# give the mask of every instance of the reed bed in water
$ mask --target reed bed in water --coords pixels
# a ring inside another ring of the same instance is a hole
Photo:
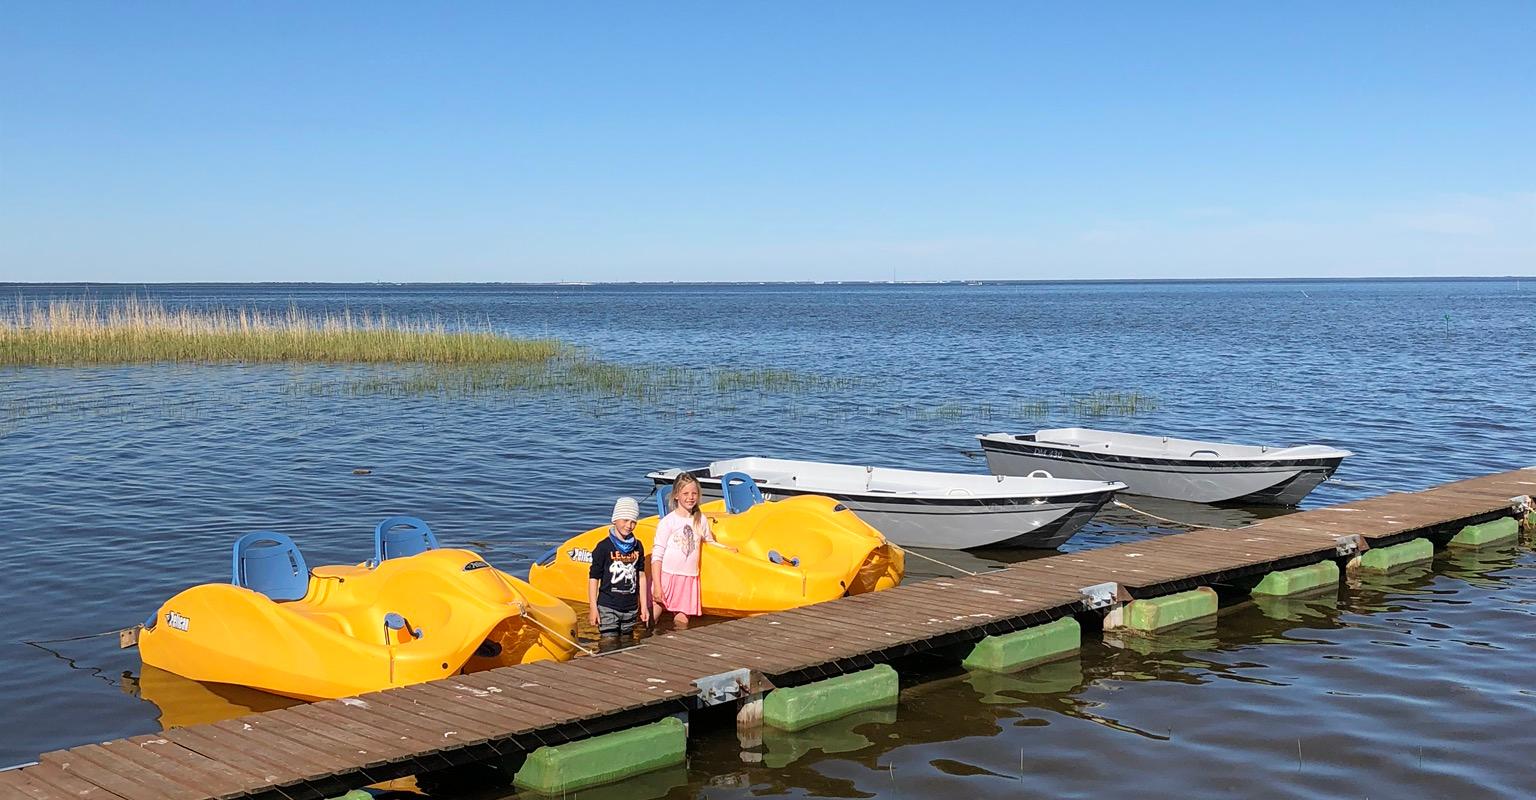
[[[1071,411],[1078,415],[1091,417],[1102,416],[1129,416],[1156,410],[1158,404],[1155,398],[1139,392],[1096,392],[1072,396],[1070,403]]]
[[[288,389],[292,394],[367,396],[412,396],[481,397],[517,392],[577,393],[650,402],[687,402],[688,398],[732,395],[738,393],[795,394],[819,390],[845,390],[858,385],[853,378],[824,376],[772,368],[740,369],[617,364],[588,358],[577,350],[543,362],[498,365],[430,366],[419,370],[383,372],[340,380],[297,381]]]
[[[897,410],[904,416],[919,420],[976,421],[982,422],[1021,419],[1041,419],[1052,416],[1072,418],[1119,417],[1133,416],[1156,410],[1159,404],[1155,397],[1139,392],[1098,391],[1067,395],[1056,399],[1042,398],[1021,398],[1005,403],[949,401],[937,406],[903,406]]]
[[[44,304],[18,304],[0,317],[0,365],[16,366],[183,362],[200,363],[413,363],[443,365],[503,364],[542,364],[568,353],[569,347],[553,339],[516,339],[484,331],[451,330],[438,323],[407,323],[389,319],[386,315],[347,312],[322,316],[306,314],[294,309],[278,313],[247,310],[211,310],[171,309],[160,303],[132,298],[106,305],[82,300],[54,300]]]

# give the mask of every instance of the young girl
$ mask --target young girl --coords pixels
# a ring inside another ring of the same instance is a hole
[[[687,626],[689,617],[701,615],[701,595],[699,577],[700,551],[704,543],[710,543],[736,553],[736,548],[718,543],[714,538],[708,519],[699,511],[700,487],[698,480],[692,474],[682,473],[674,482],[669,502],[673,510],[659,521],[651,553],[654,579],[651,583],[653,595],[660,608],[674,612],[674,623],[679,629]]]

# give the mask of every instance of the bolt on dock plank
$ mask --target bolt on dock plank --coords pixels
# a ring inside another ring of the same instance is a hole
[[[1448,536],[1463,526],[1529,510],[1530,496],[1536,495],[1536,467],[1450,483],[1420,492],[1395,493],[1264,520],[1239,529],[1203,529],[1038,559],[976,576],[942,578],[783,612],[652,636],[642,646],[562,664],[543,662],[442,679],[437,681],[43,754],[37,764],[0,772],[0,798],[43,800],[233,800],[316,800],[381,781],[525,752],[655,720],[694,708],[700,692],[694,681],[745,668],[767,684],[784,686],[863,668],[902,656],[1013,631],[1090,610],[1085,587],[1113,583],[1125,598],[1153,597],[1349,555],[1421,536]]]

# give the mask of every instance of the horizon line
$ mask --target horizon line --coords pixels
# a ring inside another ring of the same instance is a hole
[[[533,287],[624,286],[933,286],[986,286],[1086,284],[1231,283],[1320,283],[1417,282],[1479,282],[1536,279],[1536,275],[1514,275],[1475,276],[1456,275],[1438,276],[1264,277],[1095,278],[1063,279],[823,280],[693,281],[623,281],[601,280],[515,281],[148,281],[0,281],[0,287],[97,286],[109,287],[124,286],[510,286]]]

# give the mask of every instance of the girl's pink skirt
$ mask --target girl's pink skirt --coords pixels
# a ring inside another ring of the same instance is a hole
[[[659,584],[662,597],[662,604],[665,609],[672,612],[678,612],[691,616],[701,616],[701,598],[699,576],[683,576],[660,571]]]

